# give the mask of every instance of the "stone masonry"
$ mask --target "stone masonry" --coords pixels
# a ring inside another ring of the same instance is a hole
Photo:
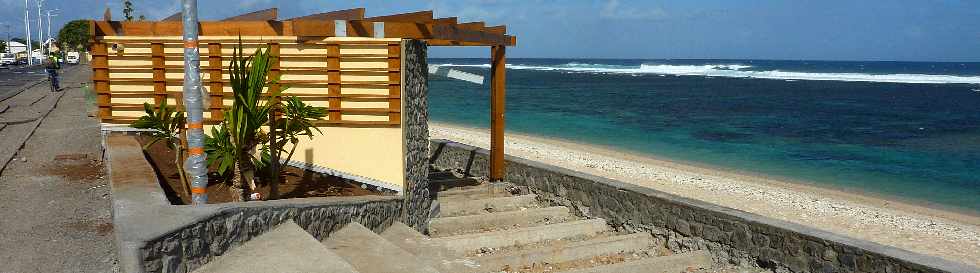
[[[426,232],[432,200],[428,178],[428,163],[427,159],[429,155],[427,102],[427,47],[425,41],[419,40],[404,40],[403,75],[403,109],[402,116],[403,122],[405,161],[405,210],[403,222],[421,232]]]

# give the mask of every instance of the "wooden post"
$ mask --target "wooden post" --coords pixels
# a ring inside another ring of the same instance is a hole
[[[220,122],[223,118],[223,113],[222,111],[224,103],[223,96],[224,92],[222,58],[222,47],[220,43],[208,43],[208,59],[209,81],[209,88],[211,119]]]
[[[96,41],[91,44],[92,63],[91,66],[93,70],[92,79],[94,83],[94,88],[97,95],[97,101],[99,110],[98,115],[101,120],[111,119],[112,117],[110,88],[109,77],[108,49],[106,43],[100,41]]]
[[[164,103],[167,99],[165,61],[164,47],[163,43],[151,43],[151,49],[153,73],[152,76],[153,80],[154,102],[158,107]]]
[[[342,118],[340,110],[341,108],[341,80],[340,57],[340,50],[338,44],[329,44],[327,45],[328,97],[328,120],[332,122],[339,122]]]
[[[388,119],[390,124],[399,124],[401,121],[401,72],[397,70],[401,70],[401,56],[402,44],[388,44],[388,51],[387,55],[388,65],[388,104],[389,108]]]
[[[505,76],[506,72],[505,63],[505,46],[500,45],[491,47],[491,144],[490,181],[500,181],[504,179],[505,172],[504,149],[505,113]]]

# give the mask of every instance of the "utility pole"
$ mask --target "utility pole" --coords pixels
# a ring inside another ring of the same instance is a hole
[[[36,0],[37,7],[38,25],[38,38],[40,41],[40,47],[41,45],[40,52],[42,54],[46,54],[45,51],[43,29],[43,18],[41,14],[41,10],[44,0]]]
[[[27,48],[28,61],[28,65],[33,65],[33,61],[32,50],[33,52],[31,37],[30,25],[30,21],[29,17],[30,11],[29,0],[25,0],[25,20],[24,18],[25,25],[25,29]]]

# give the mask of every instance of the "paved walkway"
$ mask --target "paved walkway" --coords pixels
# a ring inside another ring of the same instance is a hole
[[[65,89],[60,99],[53,99],[46,84],[40,84],[18,95],[21,99],[39,97],[38,102],[51,103],[57,102],[56,107],[41,120],[37,128],[0,175],[0,262],[0,273],[63,272],[117,272],[115,253],[112,243],[112,230],[108,185],[103,175],[100,129],[98,121],[89,115],[94,106],[86,98],[87,88],[80,87],[89,81],[91,71],[85,66],[67,72],[62,79]],[[0,132],[24,134],[28,130],[30,122],[10,124]]]

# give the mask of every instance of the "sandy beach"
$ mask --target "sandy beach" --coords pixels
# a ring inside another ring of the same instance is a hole
[[[980,217],[974,214],[932,207],[886,197],[869,195],[854,191],[819,187],[803,183],[767,177],[759,174],[744,173],[626,152],[604,147],[508,132],[506,142],[507,154],[635,184],[686,197],[821,229],[861,239],[980,267]],[[430,122],[430,138],[445,139],[485,148],[489,147],[489,130]]]

